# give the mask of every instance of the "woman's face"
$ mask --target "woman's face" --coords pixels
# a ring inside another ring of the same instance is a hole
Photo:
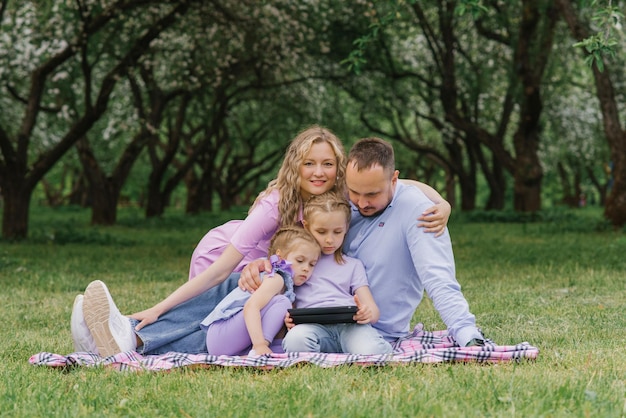
[[[303,160],[299,170],[301,181],[300,185],[301,195],[304,201],[308,200],[313,195],[319,195],[332,189],[335,184],[337,175],[337,159],[330,144],[326,142],[314,143]]]

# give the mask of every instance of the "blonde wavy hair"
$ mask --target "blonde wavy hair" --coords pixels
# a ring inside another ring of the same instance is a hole
[[[270,181],[265,190],[258,195],[249,212],[253,210],[259,200],[277,188],[279,192],[280,227],[298,225],[298,220],[299,211],[303,204],[300,191],[301,187],[300,168],[304,160],[314,144],[323,143],[328,143],[333,150],[337,161],[337,177],[331,190],[344,195],[346,194],[345,178],[346,158],[343,146],[341,142],[333,132],[317,125],[313,125],[302,131],[292,140],[286,152],[276,179]]]
[[[296,246],[300,240],[313,244],[315,246],[319,247],[319,244],[311,233],[303,228],[293,226],[295,227],[287,227],[281,228],[276,232],[272,238],[268,252],[268,257],[274,255],[279,249],[285,254],[289,254]]]
[[[332,191],[313,196],[306,202],[303,212],[303,218],[307,225],[307,230],[314,216],[321,213],[330,213],[340,211],[345,215],[346,221],[346,233],[351,219],[351,207],[345,195]],[[335,252],[334,255],[335,260],[338,264],[342,264],[345,262],[343,256],[343,243]]]

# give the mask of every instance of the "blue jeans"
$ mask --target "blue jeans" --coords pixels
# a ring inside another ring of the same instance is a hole
[[[181,304],[176,306],[159,317],[157,321],[146,326],[136,333],[143,342],[142,347],[137,347],[137,351],[141,354],[162,354],[172,351],[192,354],[207,353],[206,340],[206,332],[200,328],[200,324],[204,319],[226,295],[237,286],[240,273],[232,273],[224,282]],[[131,318],[133,329],[139,321]]]
[[[313,352],[336,353],[367,354],[383,354],[392,352],[392,346],[370,324],[299,324],[288,331],[283,341],[283,349],[287,352]]]

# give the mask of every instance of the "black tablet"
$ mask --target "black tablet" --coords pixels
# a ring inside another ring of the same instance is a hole
[[[304,308],[299,308],[289,309],[290,316],[293,318],[295,324],[312,323],[324,324],[347,323],[355,323],[353,317],[357,311],[357,306],[338,306],[336,307]]]

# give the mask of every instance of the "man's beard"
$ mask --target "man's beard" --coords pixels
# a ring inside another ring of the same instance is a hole
[[[378,211],[374,212],[370,214],[364,214],[359,208],[359,213],[364,217],[373,217],[377,216],[386,210],[387,206],[386,207]]]

